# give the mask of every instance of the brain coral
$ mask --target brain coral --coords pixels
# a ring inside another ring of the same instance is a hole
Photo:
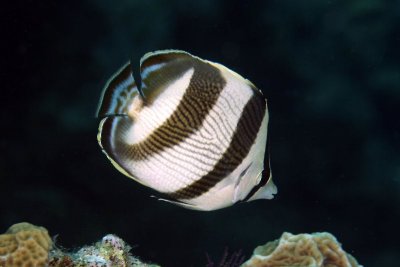
[[[52,246],[52,242],[45,228],[23,222],[22,223],[15,224],[10,227],[5,234],[0,235],[0,266],[11,267],[46,266],[48,259],[48,252]]]
[[[340,243],[338,243],[335,237],[329,233],[319,233],[294,235],[290,233],[283,233],[280,239],[269,242],[263,246],[260,246],[255,249],[252,257],[241,266],[244,267],[266,267],[291,266],[314,267],[361,267],[353,257],[342,250]]]

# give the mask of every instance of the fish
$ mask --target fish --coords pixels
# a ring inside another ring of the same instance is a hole
[[[97,138],[101,149],[117,170],[141,184],[155,190],[162,196],[161,200],[194,210],[209,211],[228,207],[236,203],[262,199],[272,199],[278,190],[272,179],[269,155],[266,151],[268,146],[267,135],[269,116],[266,98],[254,84],[221,64],[202,59],[187,52],[179,50],[160,50],[147,53],[140,59],[140,82],[135,83],[131,62],[126,63],[108,80],[102,94],[97,113],[100,120]]]

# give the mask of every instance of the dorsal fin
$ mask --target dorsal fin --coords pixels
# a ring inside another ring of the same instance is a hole
[[[146,54],[141,58],[140,65],[141,77],[142,81],[141,88],[146,103],[150,104],[169,84],[175,81],[188,70],[197,64],[205,61],[186,52],[178,50],[161,50],[159,51],[151,52]]]
[[[127,109],[130,103],[134,96],[138,94],[138,90],[132,75],[131,65],[129,61],[113,75],[108,81],[103,91],[101,99],[99,105],[97,113],[97,117],[104,117],[112,115],[125,115],[129,112]]]

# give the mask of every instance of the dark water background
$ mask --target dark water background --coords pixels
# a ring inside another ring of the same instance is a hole
[[[144,259],[166,266],[204,266],[207,262],[205,253],[218,260],[227,246],[232,251],[242,249],[248,257],[255,246],[277,238],[285,231],[296,233],[326,231],[333,233],[348,251],[366,266],[399,266],[400,258],[399,236],[400,210],[400,1],[381,0],[241,1],[175,1],[91,0],[57,1],[43,0],[39,1],[10,1],[1,7],[1,127],[0,194],[2,201],[0,212],[0,232],[4,232],[13,223],[26,221],[46,227],[62,246],[72,248],[93,242],[108,233],[115,233],[134,246],[133,253]],[[269,102],[272,169],[279,192],[274,200],[241,204],[214,212],[199,212],[187,210],[149,198],[152,191],[137,184],[116,171],[101,152],[96,140],[98,122],[94,115],[102,88],[109,76],[131,57],[138,66],[140,57],[146,52],[166,48],[182,49],[204,58],[224,64],[252,81],[263,90]]]

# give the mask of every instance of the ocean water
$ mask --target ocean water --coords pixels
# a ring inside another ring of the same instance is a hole
[[[108,233],[119,235],[133,247],[132,253],[144,260],[167,266],[207,266],[207,255],[218,263],[227,247],[231,253],[240,250],[248,259],[255,247],[280,237],[283,232],[299,233],[330,232],[342,243],[344,250],[350,253],[364,266],[398,266],[400,259],[398,237],[400,216],[400,2],[387,0],[249,1],[137,1],[131,0],[31,1],[25,0],[4,4],[1,11],[2,36],[1,83],[2,112],[0,146],[2,154],[0,162],[0,233],[5,232],[10,225],[23,221],[46,227],[52,236],[57,236],[57,244],[71,249],[95,242]],[[102,89],[106,81],[119,67],[130,59],[138,66],[140,57],[146,52],[170,48],[184,50],[206,59],[221,63],[249,79],[262,90],[268,101],[270,116],[269,131],[272,173],[279,192],[274,199],[240,204],[214,212],[201,212],[188,210],[150,198],[154,192],[123,176],[105,158],[96,140],[98,121],[95,114]]]

